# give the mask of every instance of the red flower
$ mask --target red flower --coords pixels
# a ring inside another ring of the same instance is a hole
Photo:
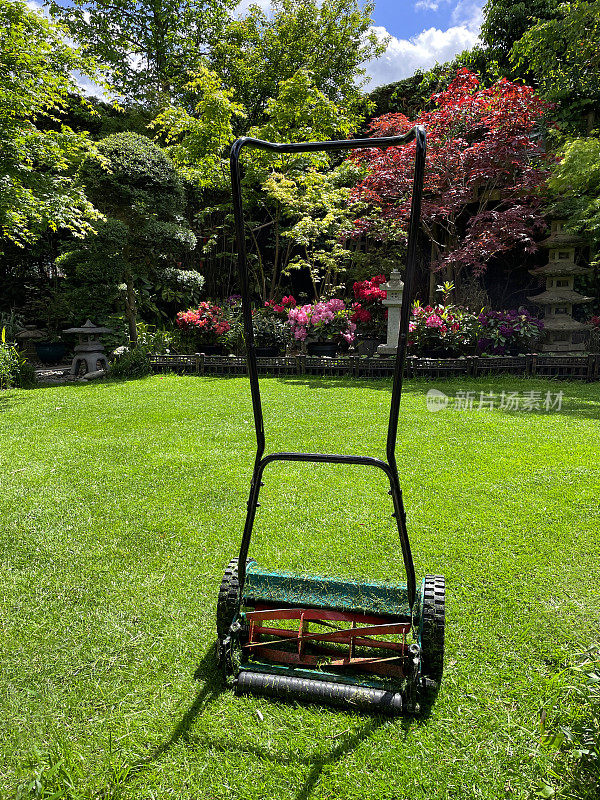
[[[352,310],[351,321],[355,323],[365,323],[369,322],[372,318],[371,313],[366,309],[362,307],[360,303],[352,303]]]
[[[385,276],[379,275],[371,279],[354,283],[353,288],[355,297],[370,303],[378,303],[387,298],[387,292],[379,288],[380,284],[386,281]]]

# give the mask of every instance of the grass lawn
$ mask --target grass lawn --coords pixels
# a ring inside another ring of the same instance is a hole
[[[529,798],[548,769],[550,756],[538,747],[540,711],[547,700],[548,682],[574,654],[597,640],[600,621],[599,386],[502,378],[431,383],[410,381],[403,396],[397,452],[417,573],[443,573],[447,583],[447,646],[443,685],[429,716],[420,719],[367,717],[315,707],[294,707],[258,698],[237,698],[222,688],[213,653],[216,597],[224,566],[239,547],[254,452],[254,433],[247,380],[167,376],[123,383],[103,383],[0,393],[0,751],[0,796],[46,798],[325,799],[411,800]],[[369,468],[287,463],[267,467],[251,552],[259,562],[277,568],[404,579],[385,475]],[[262,380],[268,448],[382,455],[390,382],[275,378]],[[525,413],[495,409],[426,411],[426,392],[432,385],[444,391],[564,391],[562,410]]]

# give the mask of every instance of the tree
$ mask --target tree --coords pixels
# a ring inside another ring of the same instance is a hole
[[[129,0],[74,0],[67,7],[54,0],[46,0],[52,15],[63,22],[73,39],[81,45],[85,54],[92,56],[107,67],[110,86],[121,98],[144,104],[156,110],[176,102],[183,87],[206,55],[210,53],[228,18],[228,10],[235,4],[235,0],[139,0],[134,3]]]
[[[311,279],[318,294],[316,283],[322,280],[321,269],[324,265],[325,253],[322,249],[319,258],[310,260],[306,248],[314,248],[319,231],[332,243],[330,229],[336,219],[343,215],[345,190],[326,178],[331,162],[324,152],[280,155],[254,149],[245,155],[245,174],[242,182],[248,214],[248,226],[254,245],[259,290],[262,298],[272,300],[278,290],[282,276],[288,271],[295,243],[305,247],[306,260],[295,260],[297,269],[310,263]],[[337,104],[316,87],[312,73],[302,69],[280,84],[278,95],[267,102],[264,124],[250,129],[250,136],[271,141],[302,141],[335,139],[347,137],[358,121],[357,116],[350,116]],[[312,237],[307,237],[308,220],[312,204]],[[272,266],[269,270],[262,255],[267,252]],[[262,231],[263,247],[259,246],[256,234]],[[303,232],[297,226],[301,219],[305,220]],[[320,185],[323,194],[316,188]],[[286,228],[287,221],[292,229]]]
[[[124,305],[132,344],[137,343],[137,327],[138,297],[143,290],[169,282],[201,287],[204,279],[199,274],[188,271],[182,274],[176,267],[184,255],[195,247],[196,238],[182,216],[184,194],[182,184],[171,161],[158,146],[145,137],[130,133],[110,135],[99,143],[98,149],[104,163],[89,161],[84,165],[83,173],[88,193],[107,218],[98,228],[97,235],[86,238],[83,242],[70,244],[58,261],[70,279],[67,288],[73,296],[91,296],[95,302],[115,302],[121,297]]]
[[[522,0],[518,3],[511,0],[488,0],[483,10],[484,18],[481,28],[481,39],[488,54],[489,59],[497,61],[502,70],[511,69],[510,56],[512,47],[530,28],[540,22],[553,19],[557,16],[560,0]]]
[[[221,184],[228,179],[223,158],[227,145],[233,141],[233,122],[236,117],[244,117],[243,108],[232,100],[233,90],[224,88],[217,74],[202,65],[187,86],[195,95],[195,104],[191,113],[181,106],[170,106],[164,109],[152,123],[152,127],[159,131],[168,148],[169,155],[185,176],[199,187],[204,187]]]
[[[559,103],[563,108],[563,116],[580,127],[582,117],[586,118],[587,133],[591,132],[597,119],[600,101],[600,0],[585,1],[574,0],[560,5],[553,19],[542,21],[527,30],[519,41],[514,44],[511,56],[514,63],[521,66],[526,65],[533,75],[541,93],[547,100]]]
[[[531,88],[502,79],[487,89],[482,89],[476,75],[465,69],[459,71],[448,89],[434,96],[435,108],[420,115],[415,122],[427,126],[428,148],[424,189],[422,225],[432,244],[432,270],[446,269],[449,279],[458,285],[461,273],[466,269],[480,275],[492,257],[516,247],[528,253],[535,249],[535,236],[543,227],[537,194],[547,175],[541,141],[533,134],[546,106]],[[408,225],[414,164],[414,143],[406,146],[359,152],[353,156],[368,168],[368,174],[356,187],[354,197],[368,203],[376,213],[375,217],[363,217],[355,223],[357,231],[367,231],[381,238],[402,234]],[[374,136],[387,136],[406,132],[415,124],[400,114],[388,114],[373,121],[371,131]]]
[[[72,74],[74,70],[94,74],[94,66],[65,43],[61,30],[27,7],[21,0],[0,0],[0,175],[0,223],[3,236],[20,246],[35,242],[46,229],[66,229],[76,236],[82,236],[94,229],[92,225],[100,216],[85,195],[78,173],[82,160],[94,150],[86,133],[76,133],[68,126],[57,124],[55,130],[46,129],[66,106],[70,93],[77,91]]]
[[[266,196],[277,203],[278,219],[275,234],[280,240],[279,268],[272,278],[269,296],[271,300],[277,295],[282,278],[293,270],[306,270],[310,278],[314,297],[332,296],[340,278],[352,261],[354,254],[347,246],[348,242],[340,233],[351,228],[352,216],[350,200],[352,181],[357,179],[357,168],[348,159],[334,169],[322,170],[313,167],[290,176],[277,172],[270,174],[263,186]]]
[[[331,100],[342,104],[351,114],[364,105],[360,92],[360,80],[364,73],[364,63],[383,52],[386,44],[379,41],[371,28],[373,3],[367,2],[362,9],[357,0],[272,0],[269,14],[257,6],[252,6],[247,17],[232,20],[214,47],[210,58],[212,67],[221,77],[225,85],[234,88],[236,100],[246,109],[248,126],[264,124],[268,101],[278,96],[280,85],[301,70],[311,74],[315,87]]]
[[[252,244],[249,253],[249,262],[253,268],[257,290],[263,299],[272,299],[288,269],[295,245],[323,250],[316,243],[317,220],[327,204],[334,215],[342,214],[347,202],[341,198],[348,190],[328,182],[329,158],[323,153],[287,155],[283,156],[256,150],[247,150],[244,154],[244,175],[242,183],[248,231]],[[205,227],[203,233],[208,240],[204,248],[210,253],[221,239],[230,240],[233,234],[230,197],[228,163],[224,158],[225,146],[232,138],[232,120],[243,112],[232,100],[230,92],[223,89],[214,73],[204,69],[199,79],[202,83],[203,95],[193,115],[178,109],[168,109],[157,118],[156,125],[169,145],[168,150],[174,161],[206,196],[224,188],[226,194],[222,204],[205,204],[199,221]],[[248,135],[273,141],[299,141],[328,139],[348,136],[358,123],[358,115],[349,115],[317,88],[311,73],[302,69],[280,83],[277,96],[267,101],[262,125],[250,128]],[[314,199],[314,241],[309,245],[305,231],[298,238],[289,230],[308,215],[309,197]],[[321,186],[323,193],[320,197],[317,185]],[[297,267],[306,265],[296,260]],[[317,281],[317,272],[310,272]],[[332,235],[322,230],[326,238]]]
[[[581,231],[589,238],[592,248],[594,266],[600,267],[600,138],[593,136],[584,138],[577,138],[566,143],[559,152],[559,160],[555,165],[548,183],[556,199],[558,213],[562,213],[571,218],[575,229]]]

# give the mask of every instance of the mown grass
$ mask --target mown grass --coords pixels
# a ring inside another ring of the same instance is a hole
[[[547,683],[571,657],[598,639],[600,569],[599,386],[510,379],[408,384],[402,399],[398,457],[417,572],[446,574],[448,622],[444,682],[428,717],[392,720],[234,696],[222,687],[213,657],[215,602],[223,568],[239,546],[254,450],[254,432],[247,380],[157,376],[143,380],[7,392],[0,394],[0,588],[0,702],[0,797],[244,799],[371,798],[378,800],[435,800],[439,798],[530,798],[553,757],[538,746],[540,713]],[[369,469],[324,465],[278,464],[268,468],[251,552],[263,565],[379,578],[403,575],[385,476]],[[379,454],[383,451],[390,386],[388,381],[262,380],[269,448]],[[426,391],[432,385],[445,391],[564,391],[563,409],[554,412],[426,411]]]

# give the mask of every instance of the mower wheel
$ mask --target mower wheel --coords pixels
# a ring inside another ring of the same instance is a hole
[[[238,569],[238,557],[231,560],[227,566],[221,584],[218,596],[217,607],[217,637],[220,642],[226,637],[236,612],[239,592]],[[247,564],[251,563],[255,559],[248,559]]]
[[[422,659],[421,673],[424,687],[432,687],[432,682],[437,687],[441,682],[443,670],[445,615],[445,580],[443,576],[426,575],[424,583],[422,619],[422,633],[421,637]]]

